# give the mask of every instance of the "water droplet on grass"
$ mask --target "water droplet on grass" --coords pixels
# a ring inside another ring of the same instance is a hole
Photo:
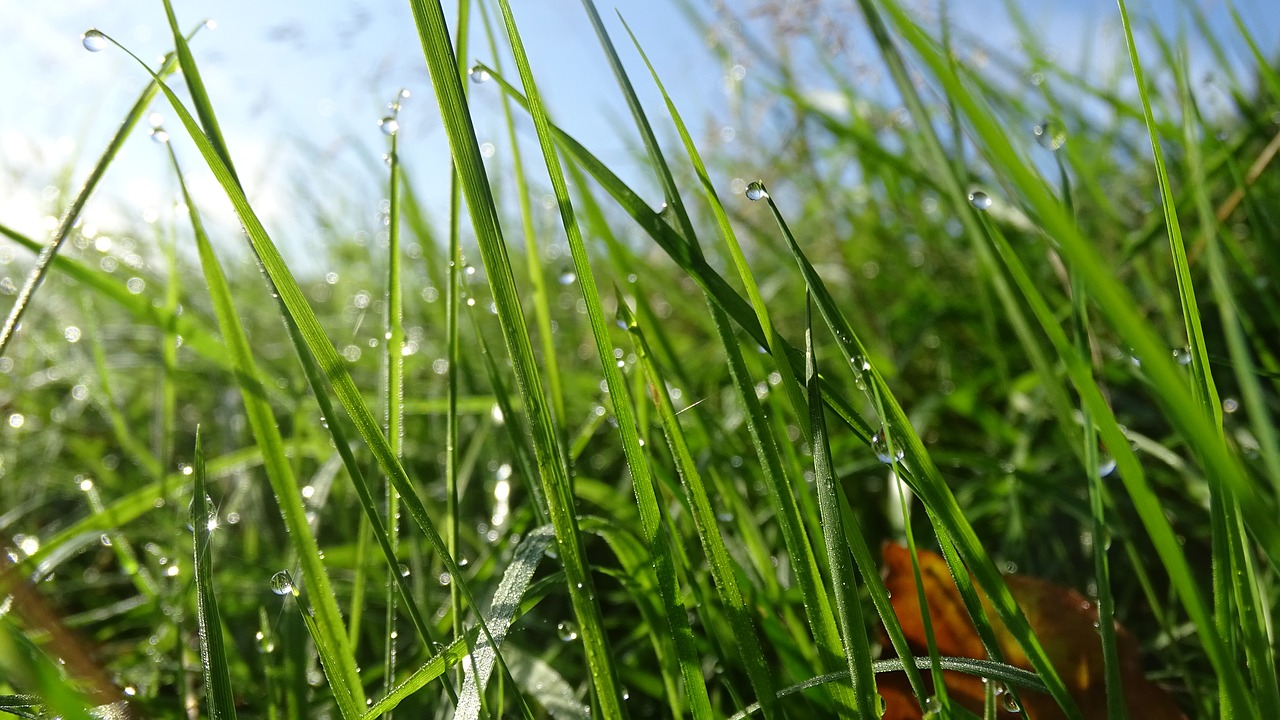
[[[1117,464],[1114,458],[1105,455],[1100,461],[1098,471],[1100,477],[1107,477],[1115,471]]]
[[[1186,366],[1190,364],[1192,359],[1192,354],[1188,348],[1182,347],[1184,348],[1176,348],[1172,351],[1172,355],[1175,361],[1180,365]]]
[[[1052,151],[1056,151],[1065,145],[1066,139],[1066,134],[1062,126],[1055,122],[1050,120],[1045,120],[1033,127],[1033,131],[1037,142],[1040,146]]]
[[[468,70],[468,75],[471,81],[476,84],[481,84],[487,82],[490,78],[490,72],[479,66],[474,66]]]
[[[211,532],[218,527],[218,514],[211,499],[206,493],[203,508],[193,499],[188,508],[188,518],[187,529],[193,531],[198,527],[203,527]]]
[[[153,141],[159,144],[168,144],[170,137],[166,130],[162,127],[155,127],[147,133]]]
[[[378,121],[379,127],[385,136],[393,136],[397,133],[399,128],[398,121],[394,116],[387,116]]]
[[[889,464],[896,460],[900,461],[904,458],[905,452],[901,445],[894,443],[894,452],[893,456],[890,455],[887,442],[884,436],[883,428],[871,436],[872,446],[877,458],[883,463]]]
[[[274,594],[282,596],[292,594],[296,596],[297,592],[290,574],[287,570],[281,570],[273,575],[270,580],[270,589]]]
[[[577,639],[579,634],[577,625],[571,621],[562,621],[557,626],[557,632],[558,636],[562,641],[569,642]]]
[[[98,52],[106,48],[109,42],[105,35],[96,29],[90,29],[83,34],[81,40],[85,49],[91,52]]]
[[[761,181],[757,180],[750,183],[745,190],[745,196],[752,201],[757,201],[769,197],[769,195],[764,185]]]
[[[973,191],[968,196],[968,200],[973,207],[981,211],[985,211],[991,208],[993,201],[989,195],[982,191]]]

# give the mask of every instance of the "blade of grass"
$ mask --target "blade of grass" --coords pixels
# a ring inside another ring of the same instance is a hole
[[[876,368],[865,360],[868,355],[864,345],[845,319],[823,281],[804,254],[773,199],[760,183],[754,183],[758,198],[766,200],[813,296],[816,303],[845,357],[849,358],[855,372],[863,375],[868,386],[874,386],[883,420],[882,433],[887,434],[890,427],[902,440],[901,446],[886,450],[893,461],[901,450],[914,473],[903,477],[914,478],[913,490],[939,524],[938,530],[945,550],[947,542],[943,534],[957,543],[965,563],[992,600],[997,611],[1036,669],[1044,678],[1050,692],[1068,714],[1073,716],[1074,703],[1023,614],[1010,594],[993,562],[982,547],[975,533],[892,392]],[[953,567],[953,575],[960,577],[964,571]],[[981,613],[976,613],[975,622],[982,623]]]
[[[805,341],[807,363],[806,382],[808,393],[814,474],[824,537],[838,617],[844,640],[845,655],[859,714],[863,717],[875,717],[881,714],[872,665],[871,651],[864,624],[859,597],[854,589],[857,585],[845,540],[845,531],[831,463],[830,445],[823,411],[814,344],[809,297],[806,293],[805,314]],[[867,579],[871,584],[877,581],[878,575]]]
[[[582,292],[597,353],[606,382],[619,434],[640,512],[645,539],[650,548],[667,621],[674,643],[690,711],[695,718],[709,718],[712,712],[710,702],[676,576],[670,539],[661,526],[662,514],[649,464],[640,446],[639,433],[628,388],[617,365],[600,297],[550,129],[550,124],[533,76],[508,0],[498,0],[508,39],[519,72],[565,229],[578,283]]]
[[[398,154],[398,116],[402,101],[408,96],[408,91],[400,90],[389,105],[390,115],[380,120],[384,133],[389,133],[387,284],[385,298],[386,305],[384,327],[385,352],[383,356],[385,379],[384,428],[390,451],[399,459],[403,459],[404,423],[403,401],[404,395],[404,343],[402,278],[400,236],[401,216],[401,172]],[[397,656],[397,610],[395,576],[402,575],[397,564],[391,567],[385,589],[386,599],[386,616],[384,658],[385,689],[389,691],[394,681]],[[397,556],[399,544],[399,495],[389,479],[385,487],[386,521],[385,530],[392,558]],[[460,609],[455,597],[454,618],[458,617]],[[459,592],[454,585],[450,590],[455,596]],[[450,548],[456,554],[456,544]]]
[[[1036,674],[1008,665],[985,660],[978,660],[966,658],[944,657],[941,662],[944,669],[1002,683],[1007,687],[1013,687],[1047,693],[1047,687]],[[848,671],[841,671],[811,678],[801,683],[779,690],[778,698],[789,696],[810,688],[833,682],[840,682],[848,679]],[[873,673],[878,674],[903,671],[905,665],[901,659],[880,660],[872,664]],[[757,703],[730,717],[730,720],[744,720],[760,710]],[[928,669],[931,664],[929,658],[918,658],[915,662],[917,669]]]
[[[1237,495],[1251,530],[1273,564],[1280,563],[1280,540],[1274,518],[1265,513],[1236,458],[1229,453],[1207,419],[1197,408],[1187,385],[1162,346],[1135,312],[1135,302],[1107,271],[1097,253],[1082,237],[1030,167],[1017,155],[1004,139],[1002,131],[950,70],[938,50],[895,4],[885,6],[896,27],[946,87],[999,167],[1009,175],[1009,181],[1023,192],[1048,234],[1060,242],[1065,257],[1084,280],[1093,301],[1125,341],[1134,348],[1152,382],[1151,388],[1170,422],[1182,432],[1210,474],[1217,474]],[[1048,316],[1038,316],[1099,423],[1108,448],[1115,453],[1121,477],[1134,500],[1186,607],[1200,628],[1202,641],[1221,677],[1233,687],[1232,696],[1244,701],[1244,690],[1219,637],[1207,630],[1211,627],[1180,549],[1154,497],[1144,483],[1141,470],[1096,386],[1075,359],[1059,329],[1048,325]],[[878,16],[868,1],[863,7],[882,39],[880,43],[886,53],[896,53]],[[925,117],[905,75],[898,84],[916,115]],[[1023,286],[1024,294],[1035,286]]]
[[[511,176],[514,181],[521,222],[521,231],[525,240],[524,258],[528,268],[532,304],[541,343],[543,369],[545,373],[554,416],[562,423],[566,420],[563,392],[550,311],[550,298],[546,285],[546,277],[530,200],[530,195],[509,98],[504,95],[502,105],[511,156]],[[496,67],[501,68],[496,40],[489,18],[486,4],[479,3],[487,39]]]
[[[1230,631],[1238,629],[1246,661],[1254,685],[1252,695],[1264,717],[1280,716],[1280,689],[1277,685],[1274,654],[1271,650],[1263,604],[1250,550],[1245,540],[1235,499],[1225,494],[1217,483],[1211,483],[1218,493],[1217,509],[1221,511],[1227,557],[1214,557],[1223,586],[1218,597],[1220,621],[1219,631],[1228,640]],[[1176,74],[1184,110],[1183,134],[1185,150],[1200,227],[1200,236],[1204,238],[1211,292],[1219,309],[1219,315],[1237,381],[1245,398],[1259,399],[1258,381],[1236,313],[1234,294],[1227,279],[1218,239],[1218,223],[1207,193],[1196,123],[1204,124],[1189,87],[1186,65]],[[1280,454],[1275,427],[1258,413],[1251,414],[1261,453],[1269,470],[1280,472]],[[1206,367],[1204,372],[1217,413],[1215,417],[1221,432],[1221,416],[1212,377]],[[1199,325],[1198,310],[1186,307],[1187,322]],[[1189,269],[1179,268],[1180,283],[1184,271],[1190,286]]]
[[[821,590],[816,558],[809,538],[801,522],[795,494],[805,492],[804,486],[793,487],[782,469],[776,441],[770,431],[741,356],[741,350],[733,334],[727,315],[708,297],[707,302],[718,337],[727,357],[739,400],[747,410],[748,422],[758,457],[766,468],[766,480],[784,536],[784,540],[805,599],[804,603],[823,668],[831,669],[840,664],[842,653],[839,635],[827,595]],[[630,109],[647,151],[651,166],[656,170],[666,201],[664,213],[677,219],[686,255],[705,263],[694,229],[657,140],[618,56],[591,0],[584,0],[583,4]],[[789,401],[798,415],[804,416],[804,399],[792,367],[781,372]],[[835,686],[829,689],[841,711],[850,712],[855,704],[851,688]],[[770,333],[765,333],[764,346],[784,350],[775,330],[770,326]],[[789,362],[784,357],[774,362]]]
[[[222,633],[222,621],[218,606],[212,571],[212,536],[218,522],[216,512],[206,492],[207,481],[203,445],[198,426],[193,459],[193,485],[190,523],[193,531],[194,551],[194,575],[196,592],[201,662],[203,669],[208,716],[216,720],[236,718],[235,706],[229,669],[231,665],[227,656]]]
[[[1097,620],[1103,655],[1104,679],[1107,701],[1107,716],[1109,720],[1123,720],[1127,717],[1114,618],[1114,598],[1108,554],[1113,534],[1107,522],[1105,506],[1106,490],[1103,484],[1098,444],[1098,431],[1091,412],[1086,405],[1080,408],[1083,434],[1082,443],[1084,466],[1088,480],[1094,571],[1097,593]],[[1076,351],[1082,366],[1091,362],[1090,344],[1093,338],[1089,320],[1087,292],[1078,274],[1072,273],[1070,277],[1073,327]],[[1061,156],[1054,147],[1054,160],[1058,167],[1064,205],[1074,213],[1074,205],[1067,168]]]
[[[157,92],[159,80],[153,80],[142,92],[129,111],[91,171],[83,186],[64,215],[48,244],[44,246],[0,329],[0,357],[3,357],[23,315],[29,305],[32,296],[48,272],[63,244],[75,228],[85,205],[132,130],[149,107]],[[171,54],[165,57],[154,74],[158,78],[168,77],[178,65],[177,55]],[[193,37],[205,24],[201,23],[188,37]],[[97,31],[89,30],[86,36]]]
[[[490,607],[489,620],[496,644],[504,640],[535,571],[546,550],[554,540],[553,528],[543,525],[527,533],[516,548],[493,597]],[[455,717],[465,720],[478,720],[481,708],[481,697],[491,675],[494,661],[494,648],[487,645],[480,645],[465,662],[471,662],[472,666],[464,665],[465,676]]]
[[[777,717],[780,712],[775,703],[773,686],[762,650],[757,629],[738,581],[735,567],[718,527],[716,515],[667,391],[667,384],[649,349],[644,330],[638,323],[623,298],[619,295],[618,304],[619,319],[630,333],[639,362],[643,367],[653,401],[657,407],[669,448],[674,459],[704,553],[708,561],[723,610],[727,615],[739,656],[766,717]]]
[[[246,413],[254,438],[262,451],[264,467],[294,548],[302,565],[316,617],[307,619],[309,628],[314,626],[318,635],[317,648],[330,656],[322,659],[337,701],[345,717],[349,717],[349,710],[364,705],[364,696],[353,654],[315,537],[308,526],[305,509],[274,415],[256,379],[259,375],[249,342],[232,299],[231,289],[205,232],[194,201],[188,193],[185,182],[179,173],[179,182],[188,211],[206,283],[228,351],[237,370],[236,375]]]
[[[592,676],[592,684],[602,717],[626,717],[614,661],[609,651],[600,609],[575,513],[572,490],[560,443],[542,388],[508,256],[497,220],[497,212],[483,165],[441,6],[424,0],[410,0],[414,18],[452,152],[482,256],[507,349],[516,372],[517,384],[534,438],[534,449],[557,537],[557,544]]]

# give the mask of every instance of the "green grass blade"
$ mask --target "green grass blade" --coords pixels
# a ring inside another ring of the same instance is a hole
[[[658,409],[664,432],[685,492],[690,510],[724,610],[727,614],[740,659],[746,670],[753,689],[762,704],[762,710],[766,717],[776,717],[778,713],[773,695],[774,691],[757,630],[738,580],[734,564],[718,527],[716,514],[676,415],[675,409],[667,390],[667,382],[654,360],[643,330],[621,296],[618,301],[619,318],[631,334],[638,359],[644,369],[652,397]]]
[[[1239,510],[1232,497],[1225,497],[1217,483],[1211,483],[1219,495],[1211,512],[1222,513],[1221,525],[1226,531],[1221,543],[1226,547],[1225,557],[1215,556],[1215,574],[1221,577],[1222,589],[1218,589],[1219,601],[1220,628],[1238,629],[1246,663],[1253,683],[1252,694],[1263,717],[1280,716],[1280,695],[1265,613],[1259,612],[1263,604],[1255,568],[1239,518]],[[1252,357],[1238,318],[1235,295],[1228,281],[1221,252],[1217,219],[1208,197],[1201,152],[1195,127],[1203,121],[1190,93],[1186,70],[1184,66],[1178,74],[1180,94],[1184,107],[1183,133],[1201,234],[1205,242],[1210,287],[1219,311],[1219,316],[1237,382],[1245,399],[1260,400],[1261,395]],[[1275,426],[1259,413],[1251,413],[1251,424],[1259,443],[1260,453],[1268,470],[1280,473],[1280,453]],[[1271,475],[1275,482],[1280,476]]]
[[[549,120],[536,85],[508,0],[499,0],[507,35],[522,82],[566,233],[578,283],[583,296],[602,371],[605,377],[622,446],[638,503],[643,531],[650,548],[667,621],[674,642],[690,710],[694,718],[710,718],[710,702],[676,577],[670,539],[661,526],[662,514],[648,460],[640,447],[639,432],[628,389],[613,353],[613,347],[598,290],[551,133]]]
[[[511,160],[511,177],[515,184],[515,192],[521,220],[521,231],[525,240],[524,260],[528,265],[531,298],[541,344],[543,366],[554,415],[563,423],[566,419],[561,375],[552,326],[549,294],[546,284],[546,275],[530,200],[531,194],[526,177],[510,99],[504,95],[502,105]],[[485,31],[491,53],[498,68],[502,68],[496,40],[485,3],[480,3],[480,9],[485,21]]]
[[[163,4],[172,34],[179,66],[182,70],[182,77],[187,87],[201,127],[217,155],[222,159],[232,178],[239,184],[239,180],[199,70],[186,39],[179,33],[176,15],[173,9],[171,0],[163,0]]]
[[[191,511],[191,524],[194,542],[194,573],[196,592],[201,662],[203,669],[208,716],[215,720],[234,719],[236,715],[229,669],[231,665],[227,656],[222,633],[222,622],[215,591],[212,570],[212,536],[218,522],[216,511],[206,493],[207,483],[204,453],[199,428],[197,428],[195,449],[193,457],[193,481]]]
[[[763,420],[764,415],[741,357],[741,352],[725,314],[708,298],[713,324],[728,360],[740,402],[746,407],[754,445],[763,464],[768,468],[766,477],[796,575],[805,598],[804,602],[824,670],[838,665],[842,656],[839,635],[827,596],[821,589],[820,576],[810,540],[804,530],[795,496],[804,488],[793,488],[782,469],[776,442]],[[681,240],[677,241],[691,261],[706,264],[691,221],[657,140],[618,56],[591,0],[584,0],[583,4],[614,72],[663,189],[666,202],[664,213],[675,218]],[[781,371],[789,401],[798,415],[804,415],[804,401],[793,367]],[[851,689],[839,686],[830,689],[842,710],[849,711],[854,705]],[[775,330],[770,326],[765,336],[764,347],[785,352]],[[654,215],[661,227],[669,227],[664,220]]]
[[[504,640],[535,571],[546,550],[554,540],[554,530],[549,526],[540,526],[526,534],[514,552],[510,563],[506,569],[491,602],[489,620],[495,642],[499,644]],[[465,720],[476,720],[480,717],[482,695],[490,677],[495,659],[494,648],[487,645],[480,645],[470,656],[463,666],[465,676],[455,717]]]
[[[892,459],[901,451],[914,473],[903,477],[915,479],[913,489],[940,525],[939,531],[958,543],[965,563],[992,600],[997,611],[1038,672],[1042,674],[1051,693],[1064,709],[1074,708],[1074,704],[1023,614],[1014,601],[993,563],[981,545],[974,531],[894,396],[877,369],[866,360],[868,352],[837,306],[826,285],[808,260],[771,197],[761,184],[755,183],[756,197],[767,201],[821,313],[844,355],[869,387],[874,385],[877,396],[882,402],[883,425],[901,439],[901,445],[890,450]],[[952,571],[957,577],[963,571]]]
[[[46,275],[65,241],[70,236],[78,221],[85,205],[132,130],[149,107],[157,92],[159,80],[153,80],[142,92],[129,111],[91,171],[83,186],[64,215],[50,242],[41,250],[36,262],[23,286],[19,291],[0,331],[0,357],[3,357],[22,317],[30,303],[31,297]],[[168,76],[178,65],[176,56],[169,54],[154,73],[159,79]],[[191,35],[203,27],[203,23]],[[11,238],[15,235],[5,231]]]
[[[318,648],[330,655],[322,659],[340,708],[358,707],[364,705],[364,695],[354,657],[315,537],[309,527],[300,492],[273,413],[256,378],[259,376],[250,345],[234,304],[230,287],[206,235],[195,205],[179,173],[179,180],[188,209],[205,279],[228,352],[233,359],[245,409],[253,435],[262,452],[264,466],[291,540],[301,562],[315,617],[309,619],[309,626],[314,624],[319,635]]]
[[[807,366],[806,381],[810,411],[810,435],[812,439],[814,474],[824,537],[838,617],[844,640],[845,655],[859,713],[863,717],[877,717],[880,713],[869,642],[866,633],[859,598],[855,589],[857,585],[845,540],[844,519],[832,469],[830,444],[823,409],[812,330],[809,302],[806,295],[805,325]],[[867,579],[869,583],[878,582],[878,575]]]
[[[787,357],[779,334],[770,319],[768,310],[751,269],[702,159],[683,120],[635,35],[622,21],[661,94],[699,179],[708,203],[714,215],[719,232],[726,245],[760,326],[765,331],[768,349],[775,366],[782,376],[782,383],[793,410],[799,418],[803,418],[807,411],[800,383]],[[698,250],[691,225],[685,232],[693,250]],[[807,425],[802,421],[800,426],[807,436]],[[611,46],[609,48],[611,59],[616,61]],[[628,83],[626,87],[630,100],[631,91]],[[671,207],[684,207],[679,202]]]
[[[505,342],[516,373],[517,384],[534,439],[534,447],[573,607],[581,630],[596,697],[603,718],[625,717],[621,691],[603,627],[601,612],[576,519],[572,490],[560,442],[543,392],[510,263],[497,220],[497,212],[482,161],[441,7],[426,0],[412,0],[411,6],[442,117],[483,260]]]
[[[1018,688],[1040,692],[1047,692],[1046,686],[1037,675],[1015,667],[990,661],[965,658],[944,657],[941,664],[944,669],[1002,683],[1007,687]],[[845,681],[849,678],[847,670],[808,679],[804,682],[780,690],[777,697],[782,698],[822,684]],[[901,659],[876,661],[871,667],[875,674],[903,671],[905,666]],[[729,720],[743,720],[760,711],[759,704],[755,704],[732,716]],[[917,669],[928,669],[931,661],[926,658],[920,658],[915,661]]]
[[[400,161],[398,155],[398,116],[401,103],[409,94],[401,89],[389,106],[390,114],[381,120],[384,133],[389,133],[388,206],[388,243],[386,301],[384,324],[385,351],[383,358],[386,383],[384,390],[384,428],[390,451],[399,459],[403,459],[404,425],[404,349],[403,301],[400,234],[401,222],[401,195],[402,187]],[[386,614],[384,664],[386,689],[390,690],[394,680],[397,657],[397,591],[393,577],[403,574],[393,565],[386,586]],[[386,533],[391,556],[396,557],[399,545],[399,495],[392,483],[388,481],[385,490],[386,512]],[[460,604],[454,599],[455,619],[460,614]],[[450,592],[456,595],[461,592],[453,585]],[[455,543],[450,549],[456,556],[457,548]]]

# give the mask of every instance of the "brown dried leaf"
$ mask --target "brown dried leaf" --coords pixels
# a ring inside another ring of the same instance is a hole
[[[1087,720],[1106,718],[1105,672],[1095,606],[1077,592],[1039,579],[1009,574],[1003,579]],[[988,657],[961,599],[945,560],[935,552],[919,551],[919,566],[937,646],[942,655],[984,659]],[[1123,689],[1130,718],[1157,720],[1181,720],[1184,716],[1169,694],[1143,676],[1137,643],[1126,629],[1116,624]],[[927,654],[927,646],[909,552],[905,546],[886,543],[883,548],[885,582],[896,614],[913,653]],[[885,718],[912,720],[921,717],[921,711],[903,676],[898,674],[877,679],[889,708]],[[948,696],[975,712],[981,712],[985,688],[981,679],[957,673],[944,673]],[[1052,698],[1043,694],[1023,691],[1019,693],[1023,706],[1020,715],[1001,710],[1000,718],[1054,720],[1065,717]],[[1006,663],[1028,670],[1033,670],[1025,654],[996,615],[985,594],[978,593],[993,627]]]

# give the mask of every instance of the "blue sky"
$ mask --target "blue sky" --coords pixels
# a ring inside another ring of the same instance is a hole
[[[315,182],[322,199],[332,198],[336,210],[365,214],[371,224],[381,191],[377,162],[387,145],[376,124],[399,87],[411,90],[401,115],[401,154],[430,204],[441,207],[447,151],[407,3],[402,0],[325,0],[305,3],[238,0],[174,0],[184,29],[212,16],[218,28],[199,37],[193,47],[238,167],[269,227],[292,217],[293,185],[301,176]],[[162,4],[156,0],[59,0],[37,3],[3,0],[0,8],[0,221],[43,239],[49,213],[61,206],[50,190],[70,167],[72,188],[78,186],[145,81],[142,71],[117,49],[88,54],[80,45],[80,33],[93,26],[111,35],[145,59],[155,59],[169,48]],[[638,168],[629,165],[627,114],[578,0],[515,0],[517,19],[554,118],[604,160],[637,180]],[[615,5],[637,34],[696,135],[717,130],[707,120],[725,114],[724,78],[729,68],[710,53],[673,0],[623,0]],[[1095,70],[1115,65],[1120,46],[1115,4],[1104,0],[1046,0],[1022,5],[1065,63]],[[163,151],[147,140],[145,126],[137,131],[105,182],[111,189],[87,212],[86,224],[131,226],[142,214],[171,206],[175,190]],[[951,17],[995,47],[1010,50],[1017,36],[997,5],[966,0],[950,4]],[[172,119],[167,124],[207,214],[226,217],[225,202]],[[598,5],[647,105],[658,118],[662,107],[610,4]],[[480,140],[505,146],[494,84],[473,87]],[[1236,4],[1267,47],[1276,48],[1280,14],[1272,0],[1252,0]],[[1131,11],[1177,26],[1177,2],[1131,3]],[[1233,37],[1226,4],[1213,0],[1201,4],[1224,37]],[[469,56],[487,60],[491,54],[483,41],[473,42]],[[1208,70],[1211,56],[1198,51],[1192,65]],[[161,100],[154,107],[167,121],[173,114]],[[751,58],[740,58],[750,75]]]

